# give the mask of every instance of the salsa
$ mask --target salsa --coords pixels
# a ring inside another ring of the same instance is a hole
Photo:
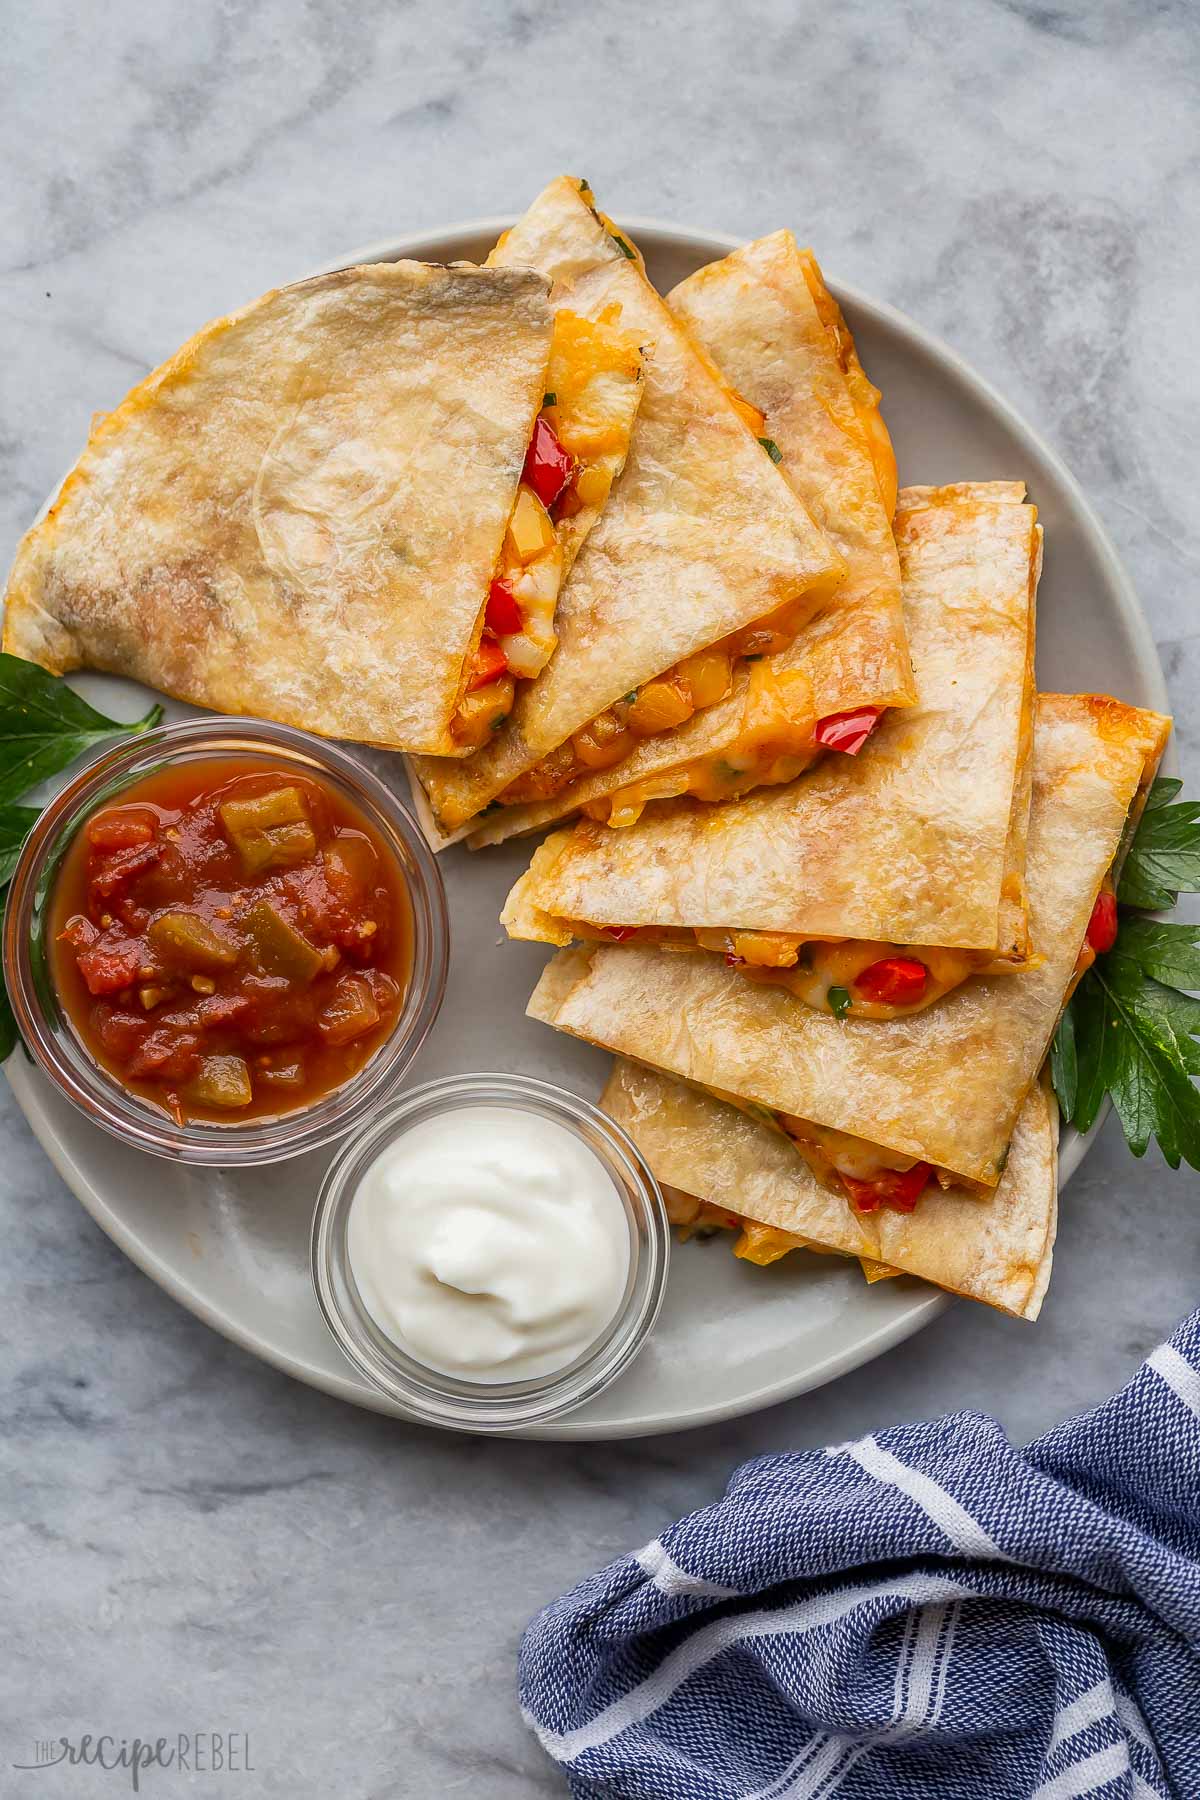
[[[401,868],[370,823],[330,782],[247,756],[184,761],[133,784],[78,831],[61,864],[50,905],[51,966],[57,992],[84,1046],[125,1088],[176,1119],[230,1122],[300,1110],[353,1077],[387,1036],[401,1008],[412,964],[411,913]]]

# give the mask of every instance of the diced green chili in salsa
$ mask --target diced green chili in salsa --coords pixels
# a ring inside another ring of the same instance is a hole
[[[364,1065],[389,1032],[401,1008],[411,969],[411,916],[402,869],[370,824],[331,783],[249,758],[210,758],[163,769],[121,793],[120,801],[94,814],[69,847],[56,879],[50,914],[52,968],[57,990],[83,1044],[129,1091],[183,1120],[239,1120],[301,1109],[344,1083]]]

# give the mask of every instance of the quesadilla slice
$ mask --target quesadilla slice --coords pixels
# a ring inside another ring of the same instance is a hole
[[[815,1010],[782,988],[754,985],[715,957],[671,954],[658,947],[580,945],[560,952],[544,971],[528,1008],[530,1015],[610,1050],[689,1080],[785,1129],[819,1180],[864,1212],[884,1204],[908,1211],[931,1182],[994,1189],[1001,1175],[1018,1114],[1045,1056],[1065,1001],[1093,955],[1087,936],[1100,891],[1111,884],[1165,745],[1170,720],[1105,697],[1052,695],[1039,698],[1026,874],[1030,933],[1041,954],[1037,966],[1021,974],[978,977],[949,994],[936,1006],[889,1021],[857,1020]]]
[[[904,1272],[1028,1320],[1037,1318],[1049,1279],[1057,1216],[1057,1106],[1040,1082],[1034,1082],[1018,1115],[1006,1168],[995,1190],[984,1197],[964,1187],[931,1188],[910,1214],[883,1207],[866,1214],[852,1210],[814,1176],[781,1132],[686,1083],[624,1060],[618,1060],[599,1104],[635,1141],[662,1186],[672,1220],[690,1230],[718,1227],[736,1231],[735,1255],[755,1263],[771,1262],[799,1247],[858,1258],[869,1281]]]
[[[848,575],[817,619],[802,628],[791,645],[733,670],[726,695],[674,731],[639,742],[616,766],[583,774],[559,794],[492,812],[471,839],[476,846],[546,825],[576,810],[617,826],[630,825],[650,801],[683,794],[720,802],[759,786],[788,781],[828,749],[861,743],[882,710],[914,700],[891,518],[896,504],[896,464],[877,392],[864,374],[848,328],[811,252],[799,249],[790,231],[779,231],[699,271],[670,293],[668,304],[746,402],[759,411],[754,428],[810,512],[845,559]]]
[[[643,359],[637,339],[606,320],[591,321],[561,308],[555,312],[545,390],[500,555],[489,589],[465,690],[449,727],[458,754],[468,755],[489,741],[512,709],[518,690],[540,674],[558,645],[555,622],[560,591],[625,462],[642,391]]]
[[[553,453],[555,410],[545,408],[548,357],[569,362],[570,321],[556,329],[545,280],[532,271],[398,263],[348,269],[278,290],[204,329],[94,427],[87,447],[47,513],[20,544],[7,591],[4,648],[59,673],[86,665],[133,677],[192,703],[392,747],[465,754],[472,740],[451,728],[465,694],[480,687],[478,654],[490,598],[512,573],[536,587],[539,640],[550,637],[556,576],[599,509],[613,471],[562,456],[570,523],[552,530],[536,493]],[[637,345],[600,327],[600,356],[631,423],[640,389]]]
[[[547,839],[510,895],[501,917],[511,936],[565,944],[575,938],[708,951],[756,982],[769,982],[815,1008],[851,1018],[886,1019],[923,1009],[975,974],[1014,971],[1029,964],[1024,875],[1031,779],[1035,595],[1042,535],[1019,482],[904,490],[895,520],[918,704],[886,716],[856,758],[834,757],[796,782],[714,808],[676,800],[621,832],[586,821]]]
[[[616,768],[640,743],[672,732],[726,695],[736,660],[783,646],[824,605],[846,572],[842,560],[757,439],[757,414],[745,407],[651,287],[635,247],[600,214],[586,185],[564,178],[551,184],[495,249],[490,265],[537,268],[552,281],[551,304],[591,321],[609,321],[637,337],[647,355],[644,391],[627,463],[559,598],[556,652],[537,680],[526,684],[493,739],[461,765],[419,760],[414,767],[442,833],[453,834],[495,800],[504,808],[561,795],[593,771]]]

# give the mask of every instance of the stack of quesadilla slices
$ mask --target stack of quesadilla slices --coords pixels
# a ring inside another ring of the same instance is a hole
[[[1170,721],[1105,697],[1035,694],[1035,605],[1043,534],[1021,483],[1001,480],[895,491],[885,430],[843,321],[815,296],[824,292],[812,260],[781,232],[691,277],[668,301],[742,396],[760,410],[782,469],[848,567],[843,585],[787,647],[743,671],[726,707],[731,798],[714,794],[698,739],[718,718],[696,719],[636,763],[588,784],[579,821],[539,845],[501,914],[510,936],[563,946],[537,983],[530,1015],[617,1055],[602,1104],[642,1147],[684,1229],[735,1227],[737,1254],[764,1263],[800,1247],[858,1257],[869,1280],[908,1272],[1031,1319],[1046,1290],[1055,1231],[1057,1111],[1040,1074],[1064,1003],[1095,952],[1097,924],[1164,748]],[[562,816],[569,790],[536,807],[494,813],[488,840]],[[822,745],[813,725],[829,711],[850,714],[845,738]],[[902,619],[911,657],[909,690],[894,679]],[[757,724],[769,688],[782,726],[774,740]],[[830,402],[831,365],[841,381],[841,412]],[[890,620],[890,651],[879,657],[880,621]],[[831,355],[814,356],[815,317]]]

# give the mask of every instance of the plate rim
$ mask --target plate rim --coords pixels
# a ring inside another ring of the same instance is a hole
[[[277,1370],[341,1401],[412,1424],[417,1423],[387,1398],[360,1382],[347,1363],[345,1375],[311,1364],[244,1328],[188,1281],[185,1269],[165,1263],[125,1224],[87,1172],[57,1139],[33,1069],[13,1056],[4,1069],[17,1104],[53,1167],[92,1219],[141,1272],[204,1324]],[[1171,711],[1165,678],[1151,630],[1134,585],[1105,526],[1076,478],[1046,439],[947,342],[896,307],[826,273],[827,284],[839,303],[902,337],[948,371],[1001,421],[1070,498],[1100,559],[1159,710]],[[618,1425],[573,1416],[505,1435],[553,1441],[611,1441],[695,1429],[744,1416],[809,1392],[867,1363],[920,1330],[955,1302],[956,1296],[914,1281],[911,1306],[847,1348],[829,1353],[799,1375],[785,1375],[735,1399],[696,1407],[686,1413],[646,1414]],[[428,254],[430,244],[501,233],[518,215],[504,214],[457,221],[360,244],[293,279],[302,280],[362,264]],[[704,231],[648,216],[620,214],[617,223],[635,237],[709,260],[737,248],[746,240],[726,232]],[[1073,1134],[1059,1162],[1059,1194],[1090,1150],[1109,1110],[1107,1104],[1089,1134]],[[1173,737],[1164,764],[1176,766]]]

